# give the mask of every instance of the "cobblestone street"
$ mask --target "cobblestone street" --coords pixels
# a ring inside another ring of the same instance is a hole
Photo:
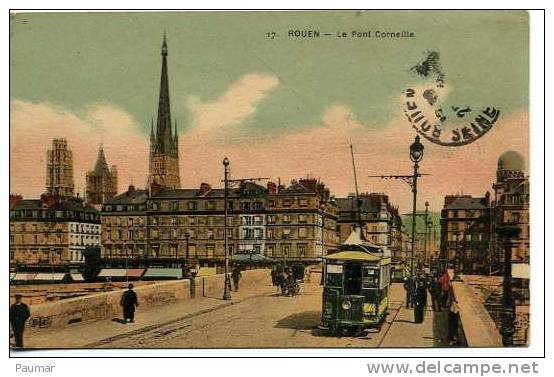
[[[303,284],[303,293],[295,297],[283,297],[272,293],[250,298],[238,303],[216,309],[212,311],[124,337],[97,343],[94,347],[111,348],[223,348],[306,347],[310,348],[329,347],[422,347],[445,346],[446,313],[435,313],[427,307],[424,324],[413,324],[413,312],[402,306],[404,291],[401,284],[393,284],[391,292],[391,302],[387,318],[379,332],[375,329],[360,337],[346,336],[340,337],[323,334],[317,327],[320,320],[321,286],[313,284]]]

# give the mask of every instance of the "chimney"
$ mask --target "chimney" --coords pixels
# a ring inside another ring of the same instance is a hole
[[[488,190],[485,194],[485,203],[487,207],[490,207],[491,203],[491,195],[489,191]]]
[[[271,195],[276,195],[277,193],[277,185],[273,182],[269,181],[267,184],[268,194]]]
[[[201,183],[199,193],[198,191],[198,196],[205,196],[212,190],[211,186],[207,183]]]
[[[56,198],[54,195],[46,193],[45,193],[41,195],[40,199],[42,203],[43,208],[48,208],[54,204],[56,203]]]
[[[18,195],[10,194],[9,208],[11,209],[18,202],[24,198],[20,195]]]
[[[460,196],[458,195],[446,195],[444,199],[444,206],[448,206],[450,204]]]
[[[160,193],[162,190],[162,186],[159,184],[155,182],[153,182],[150,187],[151,197],[153,197]],[[130,192],[126,193],[129,194],[129,193]]]
[[[318,187],[317,180],[312,178],[303,178],[299,179],[298,183],[310,190],[312,192],[316,192],[318,191]]]
[[[129,185],[127,192],[127,196],[129,196],[135,192],[135,188],[134,185]]]

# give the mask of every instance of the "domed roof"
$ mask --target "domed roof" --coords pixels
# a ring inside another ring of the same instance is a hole
[[[522,171],[522,172],[526,170],[524,157],[519,153],[515,151],[510,150],[505,152],[499,157],[498,162],[498,171],[504,170],[511,171]]]

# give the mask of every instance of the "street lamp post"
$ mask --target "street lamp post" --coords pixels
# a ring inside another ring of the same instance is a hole
[[[231,284],[229,274],[229,257],[228,246],[227,227],[228,205],[228,190],[229,168],[229,160],[226,156],[222,161],[224,168],[224,241],[225,263],[224,276],[225,274],[223,300],[231,300],[230,287]]]
[[[427,200],[425,203],[425,211],[424,220],[425,224],[424,233],[424,254],[423,261],[424,267],[427,262],[428,252],[428,244],[427,240],[428,236],[428,211],[429,203]]]
[[[411,257],[410,272],[413,277],[414,273],[414,258],[415,240],[416,222],[417,200],[417,183],[419,164],[423,157],[424,146],[421,144],[419,135],[416,135],[415,140],[410,146],[410,159],[414,164],[413,181],[412,190],[413,196],[412,219],[412,227],[411,231],[412,235],[411,246]]]
[[[189,274],[190,269],[189,266],[189,240],[190,234],[189,236],[188,230],[185,234],[185,270],[188,276]]]
[[[512,292],[512,243],[514,238],[518,237],[520,230],[517,226],[509,225],[500,225],[496,231],[503,241],[504,251],[503,286],[503,292],[502,305],[503,307],[501,321],[501,330],[503,345],[506,346],[513,346],[513,336],[515,332],[515,303]]]

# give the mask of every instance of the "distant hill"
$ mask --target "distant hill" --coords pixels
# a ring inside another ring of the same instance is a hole
[[[436,229],[437,239],[440,239],[440,213],[436,212],[430,212],[429,213],[428,220],[432,221],[434,229]],[[404,230],[411,236],[412,217],[408,215],[402,216],[403,225],[405,226]],[[419,214],[416,218],[416,233],[422,233],[425,231],[424,216],[419,216]],[[431,238],[433,235],[433,228],[430,228]]]

